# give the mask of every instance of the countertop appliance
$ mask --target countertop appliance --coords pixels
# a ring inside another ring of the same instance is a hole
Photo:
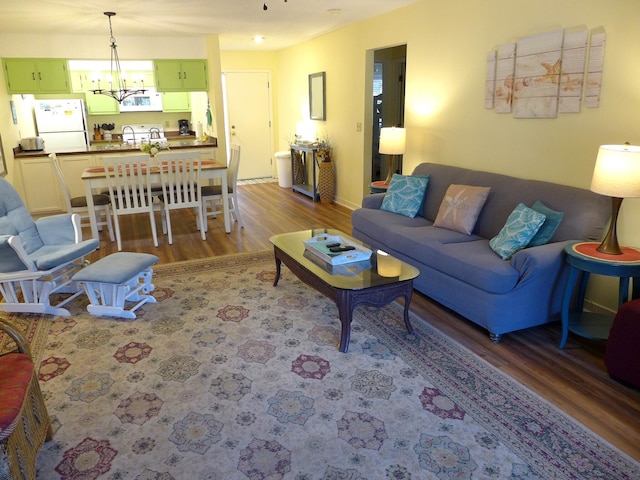
[[[34,112],[38,134],[46,144],[47,151],[54,153],[88,147],[89,141],[85,107],[83,99],[69,99],[59,100],[34,100]]]
[[[154,89],[148,88],[145,92],[129,96],[122,101],[119,108],[121,113],[124,112],[158,111],[159,112],[163,110],[162,98],[161,94]]]
[[[20,140],[20,146],[23,151],[40,151],[44,150],[45,146],[44,140],[40,137],[27,137]]]
[[[190,123],[188,119],[179,119],[178,122],[180,135],[185,136],[190,135],[190,130],[189,123]]]

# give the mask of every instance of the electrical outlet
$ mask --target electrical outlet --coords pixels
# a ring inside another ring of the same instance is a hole
[[[357,132],[361,132],[362,130],[362,124],[361,122],[357,122],[356,126],[356,130]]]

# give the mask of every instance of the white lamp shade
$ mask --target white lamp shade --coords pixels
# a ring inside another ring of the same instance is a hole
[[[379,143],[379,153],[383,154],[396,155],[405,154],[406,136],[406,132],[404,128],[386,127],[381,129]]]
[[[590,189],[594,192],[608,196],[621,198],[640,197],[640,147],[628,145],[602,145],[599,149],[593,175]]]

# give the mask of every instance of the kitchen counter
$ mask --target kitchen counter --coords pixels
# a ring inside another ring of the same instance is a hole
[[[99,142],[93,142],[89,147],[64,150],[59,150],[54,153],[61,155],[82,155],[91,154],[97,152],[124,152],[133,153],[141,151],[139,147],[115,142],[101,141]],[[167,137],[169,150],[176,150],[194,148],[217,148],[217,139],[214,137],[209,137],[207,141],[203,142],[195,139],[195,136],[175,136],[173,137]],[[26,158],[47,157],[51,152],[46,150],[40,151],[24,151],[20,147],[14,148],[14,159]]]

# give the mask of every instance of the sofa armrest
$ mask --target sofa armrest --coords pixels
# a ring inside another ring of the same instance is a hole
[[[36,220],[36,227],[44,245],[63,245],[76,244],[82,241],[82,231],[80,227],[80,218],[78,214],[63,214],[43,217]]]
[[[380,209],[383,200],[386,193],[375,193],[368,195],[364,196],[362,200],[362,207],[365,208],[376,209]]]
[[[524,249],[520,251],[513,256],[511,261],[512,265],[520,274],[520,282],[527,281],[528,274],[552,271],[560,272],[565,264],[564,248],[568,245],[573,243],[577,240],[570,240],[572,241],[554,242],[539,246]],[[549,274],[543,273],[545,276]]]

